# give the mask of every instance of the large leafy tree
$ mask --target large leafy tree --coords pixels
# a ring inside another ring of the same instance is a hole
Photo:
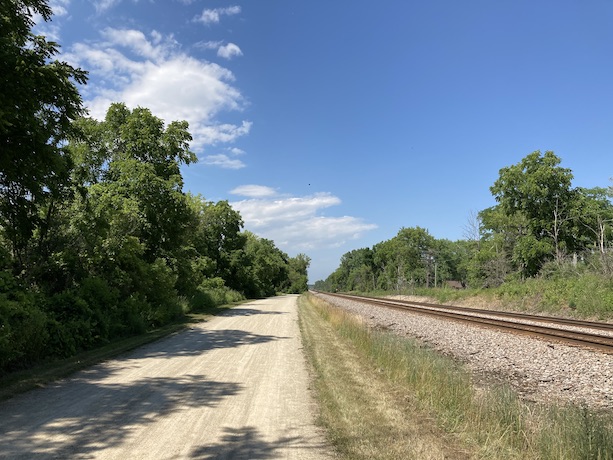
[[[402,228],[394,238],[375,245],[373,249],[373,255],[374,263],[380,274],[380,287],[401,289],[407,285],[427,285],[434,283],[435,251],[435,239],[429,234],[427,230],[419,227],[412,228]]]
[[[74,83],[86,83],[86,73],[56,59],[59,45],[33,33],[34,16],[38,15],[45,21],[50,20],[52,12],[45,0],[2,0],[0,4],[0,120],[0,221],[4,236],[8,240],[16,267],[19,272],[26,268],[31,239],[35,230],[42,229],[39,238],[44,238],[48,223],[54,213],[54,203],[66,193],[71,163],[65,150],[66,140],[71,130],[71,122],[83,113],[82,100]]]
[[[561,161],[551,150],[543,154],[538,150],[526,156],[520,163],[500,169],[499,178],[490,189],[504,214],[517,221],[525,221],[527,225],[526,232],[516,243],[514,251],[515,260],[521,267],[524,274],[530,276],[536,274],[544,262],[549,258],[561,259],[563,253],[574,250],[575,246],[572,231],[572,211],[576,197],[575,191],[571,188],[572,174],[570,169],[559,166]]]
[[[261,238],[250,232],[244,232],[247,239],[245,246],[245,252],[246,258],[245,262],[248,266],[248,270],[243,275],[244,279],[247,284],[245,288],[245,294],[249,297],[264,297],[274,295],[278,292],[282,291],[287,285],[289,269],[288,262],[289,256],[275,246],[273,241],[267,239]]]
[[[290,293],[300,293],[308,290],[308,269],[311,259],[306,255],[301,253],[296,256],[289,259],[289,267],[288,280],[289,288],[286,290]]]
[[[94,276],[103,279],[123,296],[141,299],[143,316],[150,322],[161,322],[174,313],[165,309],[176,302],[177,281],[192,254],[186,250],[190,242],[190,230],[194,227],[195,216],[182,189],[183,183],[179,166],[196,161],[196,157],[189,149],[190,136],[186,122],[172,122],[167,125],[145,108],[128,109],[124,104],[112,104],[104,121],[82,119],[77,123],[82,134],[71,141],[70,150],[78,165],[74,170],[74,181],[80,181],[80,190],[71,209],[71,220],[68,231],[73,233],[73,244],[64,253],[78,265],[73,271],[81,271],[83,277]],[[144,311],[151,306],[151,312]]]
[[[573,211],[575,225],[577,238],[582,246],[591,251],[596,250],[598,254],[601,268],[605,273],[610,274],[613,270],[613,262],[610,256],[610,243],[613,236],[613,205],[610,200],[613,196],[613,191],[609,188],[596,187],[591,189],[581,188],[577,188],[577,199]]]

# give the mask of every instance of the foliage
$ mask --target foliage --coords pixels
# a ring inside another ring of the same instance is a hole
[[[64,357],[172,322],[189,309],[199,310],[243,299],[246,295],[256,297],[307,290],[308,257],[302,254],[291,259],[271,242],[242,231],[242,217],[225,201],[215,203],[184,193],[181,167],[197,161],[189,146],[191,138],[186,121],[165,123],[145,108],[129,109],[122,103],[111,104],[103,121],[82,117],[72,121],[80,112],[80,99],[74,87],[60,88],[51,81],[52,70],[40,69],[50,90],[56,91],[56,99],[48,102],[46,88],[38,92],[33,85],[29,96],[40,94],[40,101],[24,98],[24,111],[1,110],[0,135],[5,136],[7,149],[0,162],[0,319],[0,373],[27,366],[45,357]],[[46,20],[50,13],[44,2],[3,2],[1,8],[16,7],[15,11],[2,10],[2,20],[23,20],[3,40],[11,39],[21,45],[1,50],[7,53],[34,53],[46,44],[43,38],[15,35],[31,26],[31,12],[39,12]],[[64,70],[55,76],[69,86],[69,78],[82,82],[84,73],[56,63],[56,67]],[[46,49],[49,54],[56,46],[50,43]]]
[[[283,290],[286,286],[285,282],[288,278],[289,271],[288,262],[288,256],[276,247],[272,241],[267,239],[261,238],[250,232],[245,232],[247,239],[244,251],[246,259],[250,268],[242,274],[242,278],[245,285],[245,292],[248,297],[257,298],[271,296]]]
[[[0,73],[2,80],[0,87],[0,143],[2,150],[0,157],[0,227],[3,238],[14,256],[15,273],[19,273],[34,265],[40,251],[36,249],[44,244],[50,222],[54,216],[55,204],[66,197],[68,177],[71,163],[65,148],[65,142],[69,134],[73,131],[71,122],[83,113],[82,101],[74,83],[86,83],[86,73],[63,62],[53,59],[58,52],[58,45],[32,33],[35,14],[47,22],[50,18],[52,11],[45,0],[0,1]],[[39,231],[37,238],[33,240],[34,231]]]
[[[404,291],[420,286],[441,286],[448,280],[465,280],[467,276],[467,268],[464,262],[470,248],[466,242],[454,242],[447,240],[437,240],[424,229],[416,226],[415,228],[402,228],[394,238],[377,244],[372,248],[364,248],[351,251],[342,256],[340,266],[324,281],[320,281],[315,284],[316,289],[335,291],[372,291],[376,289]]]
[[[402,228],[394,238],[376,244],[371,248],[364,248],[351,251],[342,256],[339,267],[325,280],[316,281],[315,289],[334,291],[356,291],[365,292],[379,290],[413,293],[420,288],[452,285],[480,288],[497,288],[507,283],[560,273],[570,274],[566,267],[571,266],[575,277],[587,271],[606,282],[613,274],[613,258],[611,254],[611,240],[613,236],[613,209],[611,188],[572,188],[572,170],[560,166],[561,160],[552,152],[534,151],[516,164],[500,169],[499,177],[490,189],[498,204],[473,215],[469,227],[469,240],[451,241],[433,238],[424,228]]]

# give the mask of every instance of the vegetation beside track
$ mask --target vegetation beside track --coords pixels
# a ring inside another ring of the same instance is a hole
[[[509,388],[499,387],[478,390],[472,386],[469,372],[453,361],[411,341],[385,332],[369,330],[359,319],[312,296],[302,296],[300,302],[300,317],[306,351],[314,373],[315,390],[320,403],[320,419],[342,458],[365,459],[421,458],[556,459],[613,459],[613,415],[594,413],[585,408],[535,405],[523,402]]]
[[[356,294],[374,296],[410,295],[428,298],[438,303],[448,303],[460,305],[543,314],[607,321],[613,320],[613,279],[594,274],[584,274],[579,277],[561,277],[553,279],[541,278],[532,278],[522,281],[510,281],[496,288],[480,289],[420,288],[397,290],[355,291]]]

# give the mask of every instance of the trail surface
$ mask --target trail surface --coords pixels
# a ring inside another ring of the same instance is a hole
[[[308,389],[308,377],[303,356],[297,319],[296,296],[285,296],[255,301],[239,306],[208,322],[139,349],[131,353],[80,372],[70,378],[22,395],[0,404],[0,458],[162,459],[318,459],[331,457],[323,436],[313,423],[313,408]]]

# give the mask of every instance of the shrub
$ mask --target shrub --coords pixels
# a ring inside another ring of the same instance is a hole
[[[195,293],[190,300],[190,304],[193,311],[202,311],[222,305],[242,300],[244,297],[238,292],[226,286],[223,279],[217,277],[215,278],[205,279],[200,285]]]
[[[41,358],[47,352],[47,343],[49,335],[46,329],[47,318],[44,312],[37,308],[34,294],[20,291],[18,300],[12,300],[5,294],[0,294],[0,372],[25,366]]]

